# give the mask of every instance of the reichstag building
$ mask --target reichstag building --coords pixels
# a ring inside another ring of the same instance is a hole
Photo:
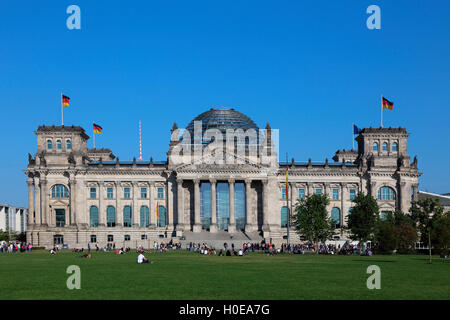
[[[222,239],[239,239],[247,241],[264,240],[279,244],[287,241],[287,222],[289,214],[297,200],[314,193],[327,194],[331,200],[327,210],[336,224],[335,239],[346,240],[346,218],[352,206],[352,200],[358,192],[369,193],[378,200],[381,214],[399,209],[408,212],[412,199],[417,199],[419,173],[416,156],[412,161],[407,152],[408,133],[405,128],[363,128],[356,138],[357,150],[337,150],[331,161],[317,162],[279,161],[277,134],[268,123],[262,130],[247,116],[231,108],[215,107],[197,116],[182,130],[174,123],[171,132],[167,159],[163,161],[145,160],[122,161],[109,149],[91,149],[86,145],[90,138],[80,126],[39,126],[35,133],[37,137],[37,151],[33,156],[29,153],[29,164],[25,172],[27,176],[29,213],[28,217],[27,238],[35,246],[51,247],[65,243],[71,248],[86,248],[89,243],[97,243],[102,247],[109,243],[129,247],[153,245],[153,241],[178,241]],[[286,199],[286,166],[289,166],[288,205]],[[299,237],[292,228],[290,242],[299,242]]]

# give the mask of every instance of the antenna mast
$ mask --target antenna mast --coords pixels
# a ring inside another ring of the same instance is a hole
[[[139,161],[142,161],[142,150],[141,135],[141,120],[139,120]]]

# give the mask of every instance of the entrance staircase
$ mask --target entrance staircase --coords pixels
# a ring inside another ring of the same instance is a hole
[[[196,233],[189,231],[183,233],[184,238],[178,241],[182,244],[182,248],[189,247],[190,242],[202,245],[204,243],[208,245],[208,247],[218,249],[224,249],[224,243],[227,243],[230,248],[233,243],[236,248],[242,248],[243,243],[260,243],[264,239],[259,232],[247,232],[238,231],[234,233],[230,233],[225,231],[218,231],[215,233],[204,231]]]

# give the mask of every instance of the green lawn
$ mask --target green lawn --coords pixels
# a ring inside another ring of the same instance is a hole
[[[427,264],[427,256],[410,255],[406,256],[385,256],[381,255],[369,257],[350,256],[298,255],[286,255],[268,256],[261,253],[256,253],[241,257],[203,256],[195,253],[181,252],[171,252],[163,254],[146,254],[155,263],[139,265],[135,263],[137,254],[133,252],[122,255],[114,255],[113,253],[93,252],[92,260],[79,258],[80,253],[65,252],[51,255],[46,251],[38,251],[29,253],[0,254],[0,299],[221,299],[388,299],[450,299],[450,260],[443,263],[441,258],[435,257],[433,264]],[[65,271],[69,265],[78,265],[81,269],[81,290],[70,290],[65,286],[68,275]],[[369,265],[378,265],[381,269],[381,290],[370,290],[366,288],[366,280],[370,275],[365,272]]]

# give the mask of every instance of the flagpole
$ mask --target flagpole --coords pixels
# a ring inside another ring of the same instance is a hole
[[[289,196],[288,189],[289,188],[288,181],[288,174],[287,172],[286,183],[286,205],[288,213],[287,222],[287,239],[288,251],[289,249],[289,241],[290,231],[289,233],[290,225],[290,213],[288,200]],[[288,173],[288,154],[286,151],[286,169]]]
[[[352,150],[354,150],[354,123],[352,123]]]
[[[382,118],[383,112],[383,97],[381,94],[381,128],[383,128],[383,116]]]
[[[63,107],[64,109],[63,104],[62,97],[63,95],[61,91],[61,124],[63,127],[63,109],[64,111]]]
[[[93,127],[93,147],[95,150],[95,137],[94,124]]]

